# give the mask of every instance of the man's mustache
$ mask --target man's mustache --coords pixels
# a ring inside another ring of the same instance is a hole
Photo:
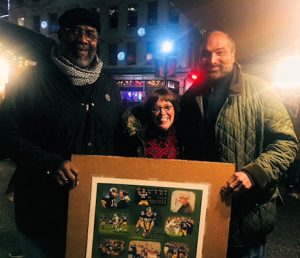
[[[222,68],[225,66],[223,64],[220,64],[216,65],[210,65],[206,66],[210,69],[217,68]]]
[[[89,44],[85,44],[77,42],[75,42],[70,45],[71,49],[75,50],[76,51],[80,50],[81,51],[87,51],[91,52],[92,50],[91,46]]]
[[[91,49],[91,47],[87,44],[76,44],[76,47],[77,49],[86,51],[86,50],[90,51]]]

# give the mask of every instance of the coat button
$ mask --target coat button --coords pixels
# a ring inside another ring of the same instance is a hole
[[[137,153],[138,157],[144,156],[143,155],[143,148],[140,146],[138,146],[137,149]]]
[[[105,94],[105,98],[108,102],[111,101],[111,98],[109,94]]]

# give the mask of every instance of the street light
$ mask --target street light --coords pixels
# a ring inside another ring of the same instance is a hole
[[[164,86],[167,87],[167,60],[168,56],[173,50],[173,43],[171,41],[167,40],[163,42],[161,48],[163,55],[164,59],[163,57],[164,63]]]
[[[273,83],[278,89],[282,95],[287,94],[300,94],[300,55],[298,54],[294,54],[296,55],[286,57],[278,62],[277,69],[275,69]]]
[[[8,82],[9,71],[9,67],[8,64],[5,59],[4,59],[0,57],[0,104],[4,97],[5,91],[5,87]]]
[[[162,45],[162,49],[163,53],[167,54],[171,52],[173,49],[173,45],[171,41],[164,41]]]

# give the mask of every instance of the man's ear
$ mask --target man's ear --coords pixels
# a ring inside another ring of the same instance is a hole
[[[237,61],[236,52],[234,49],[232,53],[233,57],[235,63]]]

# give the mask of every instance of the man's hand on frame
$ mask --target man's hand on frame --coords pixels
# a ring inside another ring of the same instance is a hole
[[[54,177],[58,184],[62,186],[67,186],[71,189],[75,188],[79,183],[79,174],[77,168],[69,161],[67,160],[63,162],[55,172]]]

